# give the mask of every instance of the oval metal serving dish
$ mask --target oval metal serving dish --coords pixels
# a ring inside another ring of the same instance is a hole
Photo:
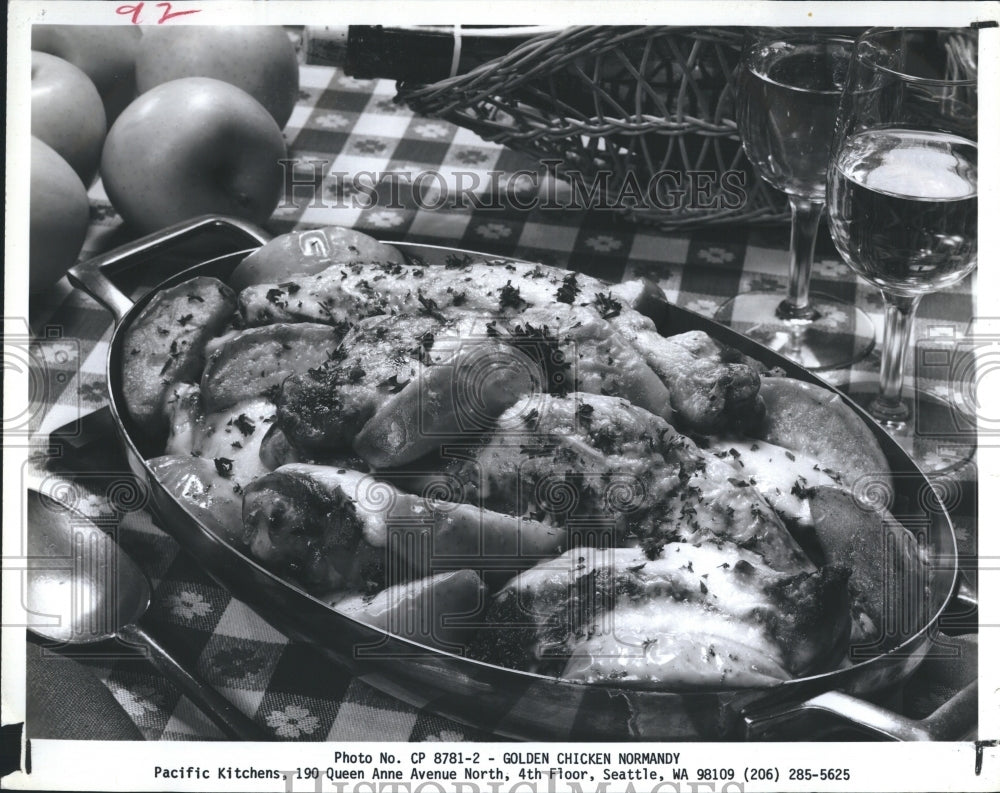
[[[221,218],[199,219],[200,225],[234,225],[247,239],[246,249],[192,265],[132,304],[108,282],[103,271],[125,266],[130,255],[145,247],[160,247],[197,229],[197,223],[175,228],[74,268],[70,278],[112,310],[118,320],[108,354],[108,380],[111,412],[132,471],[147,485],[159,523],[223,586],[292,638],[318,645],[364,681],[397,698],[505,737],[541,740],[720,740],[748,738],[748,712],[779,708],[786,712],[810,708],[802,703],[825,692],[838,692],[843,703],[826,703],[825,711],[850,710],[851,695],[865,695],[905,678],[916,668],[934,642],[937,620],[957,585],[956,539],[948,516],[928,481],[894,441],[858,407],[847,400],[874,433],[891,465],[897,493],[893,509],[898,515],[920,514],[924,519],[920,539],[932,564],[927,619],[901,633],[895,649],[846,668],[787,682],[771,688],[689,692],[653,691],[584,685],[503,668],[428,649],[354,621],[272,573],[201,525],[154,477],[145,459],[161,452],[125,412],[122,396],[123,337],[155,292],[200,274],[226,279],[235,267],[266,235],[250,227]],[[790,376],[829,388],[822,380],[755,342],[690,311],[659,301],[645,309],[664,335],[698,329],[772,367],[781,366]],[[469,251],[416,244],[394,244],[407,256],[431,265]]]

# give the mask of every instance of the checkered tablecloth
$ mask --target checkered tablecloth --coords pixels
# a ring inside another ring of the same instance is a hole
[[[658,281],[670,299],[695,312],[711,316],[727,297],[752,288],[784,289],[787,273],[787,228],[715,228],[681,234],[632,225],[607,212],[449,207],[429,212],[400,191],[400,203],[389,207],[392,176],[379,180],[379,205],[364,209],[348,207],[351,190],[344,177],[362,172],[376,174],[440,172],[453,187],[457,171],[474,174],[483,185],[491,184],[490,172],[510,173],[537,167],[523,157],[440,120],[417,117],[395,102],[392,82],[355,80],[329,68],[302,66],[300,99],[285,131],[291,157],[304,163],[322,161],[322,187],[298,187],[297,200],[278,208],[269,227],[273,233],[332,224],[350,226],[384,239],[438,244],[509,255],[572,268],[614,281],[640,275]],[[186,665],[222,692],[278,740],[475,740],[486,735],[403,704],[342,673],[311,647],[292,642],[210,581],[142,509],[122,514],[117,537],[154,583],[153,604],[145,624]],[[108,313],[64,282],[31,307],[31,328],[41,369],[32,416],[35,478],[53,478],[45,469],[48,433],[106,402],[105,357],[112,324]],[[215,728],[144,661],[82,661],[98,674],[147,739],[199,739],[219,736]],[[880,294],[853,276],[821,229],[812,287],[859,305],[881,325]],[[919,310],[917,339],[962,334],[973,312],[972,278],[956,287],[925,298]],[[84,255],[102,252],[122,238],[121,223],[98,184],[91,191],[93,220]],[[877,380],[878,350],[850,369],[829,372],[829,381],[848,389]],[[945,397],[952,392],[947,365],[923,373],[927,386]],[[84,506],[106,516],[113,507],[97,486]],[[958,523],[963,545],[974,550],[974,517]],[[297,179],[313,173],[313,166],[302,164]],[[502,193],[507,176],[491,180]],[[438,189],[436,180],[427,180],[426,190]],[[81,493],[91,493],[83,476]]]

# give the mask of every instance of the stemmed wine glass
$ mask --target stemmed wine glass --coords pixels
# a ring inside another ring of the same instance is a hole
[[[774,30],[749,36],[743,50],[738,73],[737,122],[746,154],[761,178],[788,195],[792,213],[789,284],[786,296],[778,292],[754,291],[739,294],[721,307],[715,318],[812,370],[846,366],[868,355],[874,344],[874,327],[869,317],[851,303],[826,295],[808,293],[818,227],[824,211],[826,175],[837,109],[853,48],[853,39],[814,32],[790,33]]]
[[[840,106],[828,177],[828,193],[831,232],[838,251],[860,276],[880,289],[885,303],[885,327],[878,395],[866,406],[871,415],[888,428],[928,472],[956,462],[941,458],[933,429],[918,437],[913,426],[915,410],[925,419],[939,414],[942,426],[957,426],[953,412],[956,408],[919,391],[903,392],[903,373],[916,309],[923,295],[957,283],[973,270],[977,261],[977,123],[976,34],[973,30],[874,29],[859,37]]]

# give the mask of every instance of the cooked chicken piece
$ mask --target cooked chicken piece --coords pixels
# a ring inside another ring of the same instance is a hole
[[[580,307],[558,304],[526,310],[515,318],[485,316],[455,309],[417,316],[372,317],[361,321],[347,334],[337,354],[323,366],[287,380],[281,396],[279,423],[293,443],[310,450],[348,446],[368,423],[357,450],[374,466],[385,467],[409,462],[435,450],[450,435],[466,436],[491,429],[491,422],[522,395],[543,390],[564,393],[571,390],[620,395],[661,415],[670,416],[669,392],[639,354],[605,320]],[[490,354],[497,377],[487,377]]]
[[[381,405],[418,375],[425,334],[431,339],[440,322],[431,316],[407,316],[377,317],[359,322],[349,330],[340,346],[331,356],[329,362],[302,375],[295,375],[285,380],[279,399],[278,423],[292,444],[306,451],[348,449],[355,435]]]
[[[697,446],[662,419],[620,398],[576,393],[563,397],[531,397],[532,414],[525,403],[515,404],[509,413],[527,417],[514,429],[504,415],[498,422],[502,427],[468,465],[482,479],[481,492],[472,495],[488,507],[513,514],[530,515],[563,524],[596,530],[603,525],[603,538],[584,540],[581,544],[620,543],[631,534],[650,546],[678,539],[694,542],[732,541],[763,556],[772,568],[793,573],[814,568],[775,512],[752,485],[723,460]],[[465,481],[476,482],[475,474],[466,474]]]
[[[244,538],[253,556],[280,575],[299,582],[312,592],[322,593],[344,590],[372,593],[415,577],[425,577],[443,568],[472,567],[499,574],[499,582],[566,547],[564,529],[481,509],[468,504],[450,503],[403,492],[371,475],[342,468],[305,464],[289,464],[257,479],[246,488],[243,503]]]
[[[733,427],[752,426],[763,414],[764,406],[758,394],[760,383],[759,367],[734,349],[721,347],[703,331],[691,331],[664,337],[653,330],[643,329],[631,338],[632,344],[642,353],[653,370],[660,376],[671,392],[672,403],[686,425],[697,432],[710,433]]]
[[[513,320],[497,322],[496,326],[502,338],[527,350],[537,349],[546,366],[548,378],[546,392],[560,394],[575,391],[624,397],[633,403],[668,420],[672,418],[671,393],[639,352],[620,332],[612,320],[603,319],[588,308],[556,302],[546,306],[527,308]],[[539,328],[556,342],[552,351],[547,349],[548,339],[537,340]],[[565,359],[566,367],[563,381],[557,380],[560,356]]]
[[[473,650],[510,666],[585,682],[681,688],[689,687],[770,685],[830,663],[847,637],[849,618],[846,570],[834,566],[812,573],[790,574],[775,571],[757,554],[728,543],[708,544],[673,543],[665,545],[653,559],[637,548],[604,549],[576,548],[516,576],[495,597]]]
[[[636,289],[613,288],[587,275],[500,259],[459,262],[453,266],[375,265],[332,266],[319,274],[298,278],[291,282],[248,287],[240,295],[240,310],[247,324],[306,321],[336,324],[356,322],[359,318],[393,314],[443,316],[452,308],[515,317],[532,308],[542,308],[561,303],[581,308],[611,323],[626,341],[634,345],[671,392],[671,406],[685,424],[700,432],[710,432],[754,417],[760,412],[758,369],[735,351],[723,350],[703,332],[671,337],[660,336],[651,320],[618,298],[632,295]]]

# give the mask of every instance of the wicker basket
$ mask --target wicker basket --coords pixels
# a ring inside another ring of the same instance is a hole
[[[561,171],[589,190],[596,189],[606,204],[616,204],[623,191],[652,187],[655,200],[625,200],[615,207],[630,218],[672,230],[724,223],[761,223],[787,220],[787,197],[757,179],[740,146],[734,118],[734,76],[743,36],[739,28],[605,27],[574,27],[529,39],[504,56],[465,73],[427,86],[398,81],[398,99],[419,113],[448,120],[481,136],[542,160],[561,160]],[[732,179],[743,179],[743,199],[732,188]],[[721,174],[735,172],[726,187]],[[701,190],[695,195],[693,180],[699,179]]]

